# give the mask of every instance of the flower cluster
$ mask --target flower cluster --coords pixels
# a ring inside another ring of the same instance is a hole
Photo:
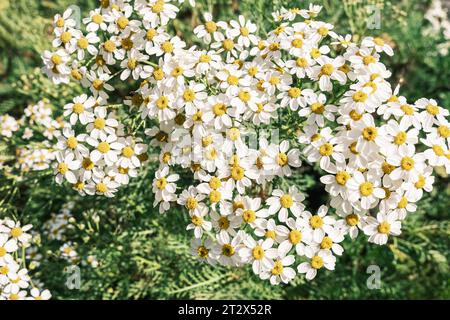
[[[53,146],[57,138],[60,134],[60,130],[68,125],[60,118],[54,117],[52,109],[48,102],[41,100],[37,104],[27,106],[24,110],[23,116],[17,120],[11,116],[5,115],[0,118],[2,125],[2,130],[1,135],[14,145],[16,154],[15,167],[22,172],[37,171],[49,169],[55,157]]]
[[[0,221],[0,300],[48,300],[52,296],[48,290],[41,290],[35,286],[29,276],[25,261],[25,257],[21,255],[20,251],[29,247],[32,236],[27,232],[33,227],[30,225],[23,225],[8,218]]]
[[[99,182],[107,190],[115,190],[121,178],[102,168],[134,168],[134,163],[125,150],[129,145],[116,137],[118,122],[103,106],[114,88],[109,84],[116,75],[133,87],[122,103],[135,107],[143,119],[153,124],[144,130],[152,146],[159,149],[160,168],[156,171],[152,187],[160,214],[177,204],[185,207],[189,214],[188,230],[193,231],[192,253],[205,262],[236,266],[251,265],[255,274],[273,284],[288,283],[300,272],[310,281],[322,267],[333,271],[337,257],[343,253],[342,241],[347,236],[353,239],[362,231],[372,243],[385,244],[390,236],[400,235],[402,221],[425,193],[432,190],[434,166],[443,166],[450,173],[450,136],[449,111],[439,107],[435,100],[422,99],[410,104],[387,80],[392,74],[380,60],[383,55],[393,55],[393,49],[380,37],[367,37],[356,43],[352,35],[338,35],[331,24],[316,19],[322,7],[310,5],[308,9],[283,9],[273,14],[276,26],[265,38],[259,37],[256,25],[242,16],[229,22],[214,20],[209,12],[204,15],[203,23],[193,31],[205,48],[188,47],[180,37],[170,35],[166,28],[179,9],[168,0],[109,1],[85,18],[86,34],[75,28],[69,12],[55,18],[56,52],[44,52],[45,72],[56,82],[67,82],[71,77],[90,90],[92,97],[85,95],[66,107],[71,123],[81,122],[90,134],[78,138],[70,134],[78,142],[85,141],[95,149],[89,152],[74,148],[59,159],[58,180],[65,178],[76,185],[87,171],[80,168],[80,158],[88,158],[98,170],[85,179],[93,179],[92,187],[99,193]],[[321,181],[330,196],[330,203],[314,210],[304,207],[305,195],[295,186],[286,183],[306,165],[321,167]],[[191,173],[192,183],[186,187],[179,185],[180,174]],[[140,154],[137,145],[128,149],[131,155]],[[94,122],[103,118],[101,129]]]

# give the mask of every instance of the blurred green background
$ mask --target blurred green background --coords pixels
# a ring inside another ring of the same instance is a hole
[[[189,253],[190,236],[185,230],[188,219],[185,213],[175,210],[161,216],[152,207],[151,183],[156,165],[153,161],[146,169],[113,199],[93,198],[80,198],[68,187],[55,186],[51,171],[27,174],[24,178],[0,172],[0,216],[13,216],[24,222],[33,224],[36,230],[66,203],[74,202],[73,214],[75,219],[65,238],[77,244],[77,251],[82,259],[94,254],[100,263],[97,268],[81,266],[81,289],[71,291],[65,286],[66,276],[63,268],[68,264],[59,257],[59,248],[65,241],[49,241],[42,236],[39,249],[43,256],[40,267],[32,271],[52,292],[54,298],[85,299],[155,299],[178,298],[213,299],[346,299],[385,298],[391,299],[450,298],[449,247],[450,223],[449,217],[450,197],[450,182],[445,172],[438,171],[434,191],[420,202],[418,211],[409,215],[400,237],[391,240],[387,246],[380,247],[368,244],[364,236],[355,241],[346,240],[344,255],[338,259],[335,272],[320,272],[315,281],[307,282],[299,275],[291,285],[274,287],[252,275],[250,268],[239,269],[212,267],[198,263]],[[393,72],[392,84],[402,83],[401,92],[411,102],[420,97],[436,98],[443,107],[450,108],[450,59],[447,51],[450,31],[438,28],[432,18],[432,1],[412,0],[386,1],[321,0],[313,3],[324,5],[324,9],[319,18],[333,24],[339,33],[383,36],[394,48],[396,56],[383,60]],[[40,72],[40,53],[51,46],[51,23],[53,15],[74,4],[80,7],[83,16],[99,5],[97,0],[0,0],[0,115],[6,113],[19,117],[26,106],[47,98],[57,113],[81,89],[75,86],[55,87]],[[274,26],[270,13],[282,7],[307,7],[310,2],[281,0],[198,0],[195,8],[184,7],[172,29],[191,43],[192,27],[198,24],[203,11],[212,10],[218,19],[229,20],[242,13],[262,27],[262,34]],[[369,275],[366,271],[369,265],[379,265],[381,272],[381,289],[369,290],[366,284]],[[302,190],[320,190],[316,174],[312,173],[295,179]],[[373,7],[380,11],[381,29],[367,30],[367,20]],[[0,142],[0,155],[7,157],[15,152]],[[308,205],[318,207],[317,199],[307,199]]]

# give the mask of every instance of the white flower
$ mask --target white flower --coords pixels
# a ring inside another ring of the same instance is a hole
[[[295,186],[291,186],[286,194],[281,189],[276,189],[272,192],[272,196],[266,200],[266,204],[269,205],[268,213],[272,215],[278,212],[278,218],[280,222],[285,222],[288,217],[288,213],[291,212],[295,217],[299,217],[304,209],[304,205],[300,203],[305,199],[303,194],[299,192]]]
[[[332,254],[330,250],[321,250],[317,251],[309,247],[305,250],[305,255],[311,260],[308,262],[304,262],[299,265],[297,269],[299,273],[305,273],[307,280],[312,280],[317,274],[317,270],[321,269],[324,267],[329,270],[334,270],[335,266],[336,258]]]
[[[68,182],[73,184],[77,182],[77,180],[74,171],[78,170],[81,166],[81,162],[75,158],[75,154],[69,151],[64,152],[66,153],[60,152],[56,153],[56,159],[58,163],[55,166],[56,182],[61,184],[65,178]]]
[[[186,230],[190,230],[193,229],[194,231],[194,236],[197,238],[201,238],[203,234],[203,230],[208,231],[212,230],[212,224],[211,222],[206,220],[205,217],[209,215],[209,211],[208,207],[205,206],[200,208],[200,209],[195,211],[191,211],[190,218],[191,216],[191,222],[186,228]]]
[[[375,174],[371,172],[364,174],[358,171],[355,171],[351,179],[347,182],[348,190],[348,198],[350,202],[355,203],[361,206],[361,208],[366,210],[372,208],[377,204],[379,200],[385,197],[385,192],[380,186],[380,177]]]
[[[272,239],[268,239],[255,241],[249,234],[243,241],[244,246],[240,248],[238,253],[247,263],[251,263],[253,272],[258,275],[262,272],[271,268],[272,267],[271,260],[277,258],[278,253],[276,249],[272,249],[273,243],[274,243]]]
[[[269,279],[272,285],[277,285],[282,282],[284,283],[288,283],[294,278],[296,274],[294,269],[290,266],[294,264],[295,260],[294,255],[286,255],[286,252],[278,250],[278,254],[275,260],[270,260],[270,264],[267,270],[263,270],[260,274],[261,279],[266,280],[264,279]]]
[[[382,213],[378,213],[376,219],[372,217],[368,217],[366,220],[367,225],[364,228],[364,233],[369,236],[369,242],[375,243],[381,245],[387,244],[388,236],[393,235],[398,236],[401,232],[401,222],[397,220],[395,213],[390,213],[386,214]]]

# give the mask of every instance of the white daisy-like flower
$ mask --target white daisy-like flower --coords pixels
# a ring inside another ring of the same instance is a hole
[[[276,249],[272,248],[273,244],[273,240],[269,238],[265,240],[261,239],[257,241],[249,235],[243,240],[243,247],[239,249],[238,254],[243,258],[246,263],[252,264],[252,269],[255,274],[258,275],[262,272],[271,268],[273,259],[277,258],[278,253]]]
[[[401,232],[401,222],[397,220],[397,215],[391,212],[386,214],[382,213],[378,213],[376,218],[372,217],[368,217],[366,220],[367,225],[364,228],[364,233],[369,236],[369,242],[375,243],[379,245],[383,245],[387,243],[388,237],[390,235],[398,236]]]
[[[386,195],[384,190],[381,188],[380,177],[373,172],[368,172],[364,174],[356,170],[353,174],[352,178],[347,182],[348,190],[348,200],[353,203],[360,205],[362,209],[367,210],[377,205],[379,201],[379,199],[383,199]]]
[[[288,192],[286,193],[279,189],[275,189],[272,193],[272,196],[266,200],[266,204],[269,206],[268,213],[271,215],[278,213],[278,218],[280,222],[285,222],[287,219],[290,211],[295,217],[299,217],[302,213],[304,209],[304,205],[301,203],[306,197],[300,192],[299,192],[295,186],[290,186]]]
[[[80,168],[81,162],[75,158],[75,153],[68,151],[64,152],[58,152],[56,155],[57,164],[55,166],[55,172],[56,176],[55,178],[57,183],[60,184],[66,179],[68,182],[73,184],[77,182],[76,176],[74,172]]]
[[[211,222],[206,220],[205,217],[209,216],[209,208],[205,206],[204,206],[199,209],[199,210],[193,211],[192,210],[190,215],[191,219],[191,223],[186,227],[186,230],[190,230],[193,229],[194,231],[194,236],[197,238],[201,238],[204,230],[209,232],[212,228],[212,224]]]
[[[321,250],[317,251],[310,247],[305,250],[306,257],[310,259],[308,262],[304,262],[299,265],[297,269],[299,273],[304,273],[307,280],[312,280],[317,274],[317,270],[321,269],[324,267],[329,270],[334,270],[335,266],[336,258],[332,254],[330,250]]]

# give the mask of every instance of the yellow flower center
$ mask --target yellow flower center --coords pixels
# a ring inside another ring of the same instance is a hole
[[[57,54],[53,54],[51,58],[51,60],[54,65],[58,65],[62,63],[62,57]]]
[[[198,206],[198,202],[195,198],[191,197],[189,197],[186,201],[186,208],[190,210],[193,210],[197,208]]]
[[[325,112],[325,107],[322,103],[316,102],[311,105],[311,111],[316,114],[323,114],[324,110]]]
[[[209,195],[210,201],[213,203],[218,203],[221,199],[222,196],[220,192],[216,190],[212,190]]]
[[[250,33],[247,27],[241,27],[240,30],[241,35],[245,37],[249,35]]]
[[[221,187],[222,183],[220,179],[216,177],[212,177],[210,181],[209,182],[209,186],[213,189],[215,190]]]
[[[274,86],[278,85],[280,82],[280,78],[277,76],[271,76],[269,79],[269,83]]]
[[[417,182],[415,184],[415,188],[420,189],[421,189],[425,186],[426,182],[426,180],[424,176],[422,175],[420,175]]]
[[[79,39],[78,38],[77,45],[80,49],[86,49],[88,47],[89,43],[87,39],[83,37]]]
[[[215,115],[220,117],[221,116],[225,114],[227,110],[227,108],[224,104],[220,103],[218,103],[213,106],[213,112]]]
[[[229,39],[225,39],[222,43],[222,47],[227,51],[229,51],[233,50],[234,46],[234,44],[233,40]]]
[[[408,201],[406,197],[402,197],[398,203],[397,206],[398,209],[402,209],[406,208],[407,204],[408,206]]]
[[[218,225],[220,229],[225,230],[229,228],[230,224],[230,223],[227,217],[223,216],[221,217],[220,217],[218,221]]]
[[[290,88],[288,91],[288,93],[289,97],[294,98],[298,98],[301,94],[301,90],[298,88],[293,87],[295,88]]]
[[[7,252],[5,248],[4,247],[0,247],[0,258],[5,256]]]
[[[122,30],[126,28],[129,24],[129,20],[126,17],[122,16],[117,20],[117,23],[118,27]]]
[[[232,245],[228,244],[226,244],[222,246],[222,254],[225,256],[230,257],[234,255],[235,254],[235,250]]]
[[[17,238],[21,236],[23,233],[22,229],[19,227],[15,227],[11,229],[10,234],[13,238]]]
[[[336,173],[335,179],[338,184],[344,186],[350,178],[350,174],[345,171],[341,171]]]
[[[403,157],[401,161],[401,166],[404,170],[408,171],[414,168],[415,162],[411,157]]]
[[[374,141],[376,138],[378,134],[377,129],[374,127],[367,127],[363,129],[362,135],[365,140],[370,141]]]
[[[234,180],[238,181],[244,178],[245,170],[241,167],[238,165],[234,165],[231,171],[231,175]]]
[[[127,158],[131,158],[134,154],[134,150],[131,147],[127,146],[122,149],[122,155]]]
[[[371,196],[374,190],[373,184],[370,182],[364,182],[359,186],[359,190],[361,195],[366,197]]]
[[[317,30],[320,35],[324,37],[325,36],[327,35],[329,31],[328,29],[324,27],[319,27],[321,28],[317,28],[319,29]]]
[[[106,124],[106,123],[105,119],[101,118],[96,118],[94,121],[94,126],[96,129],[100,129],[100,130],[104,128],[105,128]]]
[[[155,184],[157,188],[161,190],[165,189],[165,188],[167,185],[167,180],[163,177],[159,179],[158,179]]]
[[[66,172],[67,174],[68,168],[67,164],[63,163],[59,163],[58,166],[58,168],[57,169],[60,174],[64,175]]]
[[[322,268],[324,264],[323,259],[322,257],[315,255],[311,260],[311,264],[312,268],[316,269],[320,269]]]
[[[288,164],[288,156],[284,153],[278,153],[277,157],[276,158],[277,164],[281,166],[284,166]]]
[[[294,203],[293,198],[288,194],[286,194],[280,197],[280,203],[283,208],[290,208],[293,204]]]
[[[276,235],[275,231],[271,230],[268,230],[267,232],[266,230],[265,237],[268,238],[275,240],[276,239]]]
[[[356,226],[359,222],[359,216],[356,214],[348,214],[345,219],[347,224],[350,226]]]
[[[116,50],[116,46],[114,42],[110,40],[109,40],[105,42],[103,46],[106,51],[110,53],[114,52]]]
[[[100,193],[106,193],[108,190],[107,186],[105,186],[107,185],[103,183],[100,183],[96,184],[96,191]]]
[[[153,72],[153,76],[155,80],[159,81],[163,79],[164,77],[164,73],[162,69],[158,68],[156,68]]]
[[[84,112],[84,105],[80,103],[75,103],[73,106],[73,112],[77,114],[80,114]]]
[[[437,156],[444,156],[445,154],[445,153],[442,147],[438,145],[433,145],[432,148],[434,152]]]
[[[325,249],[331,249],[333,245],[333,242],[331,238],[327,236],[325,236],[322,241],[320,245],[321,249],[327,250]]]
[[[168,53],[172,53],[174,49],[173,45],[170,41],[166,41],[161,44],[161,50],[162,48],[163,52]]]
[[[152,7],[152,12],[158,14],[162,12],[163,12],[164,8],[165,2],[164,0],[158,0]]]
[[[97,79],[95,80],[94,80],[92,84],[94,89],[98,91],[101,91],[103,88],[104,82],[101,80]]]
[[[291,43],[294,48],[301,48],[303,45],[303,41],[300,39],[297,38],[293,40],[292,41]]]
[[[368,99],[368,95],[364,92],[362,91],[358,91],[354,93],[352,97],[355,102],[359,102],[363,103]]]
[[[450,136],[450,128],[448,126],[442,125],[440,126],[439,126],[437,130],[439,135],[444,138],[449,138]]]
[[[322,227],[324,223],[322,218],[318,215],[314,215],[309,219],[309,223],[312,228],[315,229],[320,228]]]
[[[94,167],[94,163],[88,158],[84,158],[82,162],[82,166],[85,170],[89,171],[93,169]]]
[[[264,250],[263,249],[259,244],[252,249],[252,255],[255,260],[260,260],[264,258],[265,254]]]
[[[243,220],[248,223],[251,223],[255,221],[256,217],[256,215],[254,211],[252,210],[245,210],[243,213]]]
[[[284,268],[282,263],[281,260],[277,260],[274,264],[274,266],[271,271],[272,275],[273,275],[277,276],[282,274]]]
[[[156,105],[158,109],[162,110],[168,107],[168,105],[169,101],[167,97],[164,96],[160,96],[156,101]]]
[[[414,109],[409,105],[405,104],[400,107],[403,112],[407,115],[409,115],[409,116],[414,114]]]
[[[430,114],[434,116],[438,115],[439,113],[439,107],[434,105],[429,104],[426,108],[426,111]]]
[[[392,165],[385,161],[382,165],[382,169],[385,174],[388,174],[392,173],[393,170],[395,170],[395,166]]]
[[[407,136],[406,132],[399,132],[394,138],[394,143],[398,145],[402,145],[406,142]]]
[[[359,121],[362,117],[362,114],[358,113],[356,110],[352,110],[349,114],[350,118],[355,121]]]
[[[323,75],[329,76],[333,73],[334,69],[333,65],[329,64],[324,64],[321,69],[321,70],[320,74]]]
[[[375,39],[373,40],[376,45],[379,46],[384,46],[385,42],[382,38],[379,37],[375,37],[377,38],[373,38]]]
[[[209,252],[209,250],[204,246],[199,246],[197,250],[198,256],[202,258],[206,258],[208,256]]]
[[[204,63],[209,63],[212,59],[209,55],[205,54],[202,54],[199,59],[199,62]]]
[[[191,89],[186,89],[183,94],[183,98],[186,102],[190,102],[194,101],[196,96],[195,92]]]
[[[302,239],[302,233],[298,230],[291,230],[288,237],[289,237],[289,241],[294,245],[299,244]]]
[[[102,142],[100,142],[97,147],[97,150],[101,152],[102,153],[106,153],[110,151],[110,146],[108,142],[104,141]]]
[[[301,57],[296,59],[296,65],[301,68],[305,68],[308,64],[308,62],[306,58],[303,58]]]
[[[387,222],[383,222],[379,224],[377,228],[378,232],[384,234],[388,234],[390,231],[390,224]]]
[[[67,146],[71,149],[75,149],[77,147],[78,143],[78,142],[76,138],[72,136],[67,139]]]
[[[92,16],[92,22],[93,22],[98,25],[101,25],[99,24],[103,23],[103,16],[99,14],[96,14]]]
[[[330,143],[326,143],[322,145],[321,145],[319,149],[319,153],[323,156],[327,156],[328,157],[332,155],[333,151],[333,147]]]
[[[65,23],[64,19],[61,17],[57,19],[56,24],[57,27],[60,28],[64,27]]]
[[[72,34],[69,32],[63,32],[60,37],[61,42],[65,44],[69,42],[72,38]]]
[[[193,215],[191,219],[191,222],[196,226],[201,226],[203,223],[203,218],[199,216],[195,215]]]
[[[240,91],[238,94],[239,99],[245,103],[249,102],[251,98],[251,96],[249,92],[247,91]]]
[[[258,68],[255,66],[251,67],[248,70],[248,74],[253,77],[254,76],[258,73]]]
[[[212,21],[209,21],[205,23],[205,28],[208,33],[213,33],[217,31],[217,25],[216,23]]]
[[[310,52],[311,57],[315,59],[319,58],[321,55],[320,50],[317,48],[313,48]]]
[[[363,63],[366,65],[368,65],[376,62],[376,58],[372,56],[367,56],[363,57]]]

